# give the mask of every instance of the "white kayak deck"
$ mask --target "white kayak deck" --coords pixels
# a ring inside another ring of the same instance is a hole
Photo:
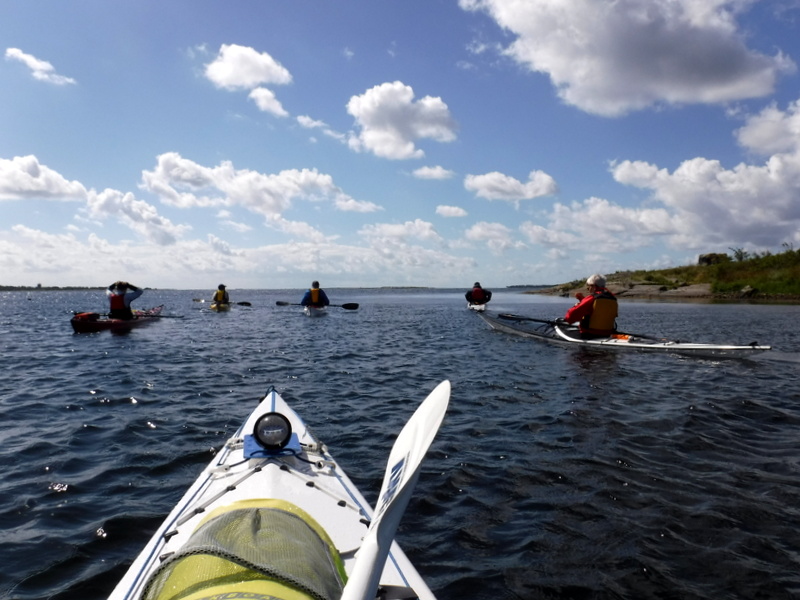
[[[205,469],[179,502],[138,557],[110,596],[110,600],[139,599],[148,577],[159,565],[161,556],[181,548],[204,517],[214,508],[256,498],[287,500],[305,511],[322,526],[333,541],[343,560],[346,572],[350,575],[355,559],[355,554],[368,530],[372,509],[358,490],[328,452],[325,446],[317,442],[303,421],[285,402],[275,390],[270,390],[255,410]],[[258,418],[267,412],[278,412],[289,418],[293,433],[292,442],[278,454],[267,454],[263,457],[245,458],[245,452],[252,452],[252,444],[245,450],[245,436],[251,433]],[[393,542],[380,581],[381,585],[411,587],[421,600],[436,600],[433,594],[397,544]]]
[[[304,306],[303,309],[303,313],[307,316],[313,318],[317,318],[326,316],[328,314],[327,307]]]

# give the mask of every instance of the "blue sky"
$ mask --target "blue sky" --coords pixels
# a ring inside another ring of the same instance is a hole
[[[110,2],[87,0],[78,3],[9,1],[0,6],[0,212],[0,285],[105,285],[117,279],[160,288],[303,288],[316,278],[326,287],[395,286],[469,287],[476,279],[488,287],[566,282],[592,273],[693,264],[702,252],[760,252],[800,246],[800,0],[728,0],[352,0]]]

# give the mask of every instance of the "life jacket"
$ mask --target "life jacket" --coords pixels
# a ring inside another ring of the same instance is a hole
[[[471,302],[474,304],[482,304],[486,302],[486,294],[483,288],[479,287],[472,288],[471,297]]]
[[[221,290],[217,290],[214,295],[213,301],[217,303],[227,303],[227,294],[225,291]]]
[[[134,318],[132,310],[130,307],[125,305],[125,294],[111,294],[109,298],[110,304],[109,316],[112,318],[130,320]]]
[[[124,294],[111,294],[110,297],[110,310],[123,310],[127,308],[124,301]]]
[[[594,293],[593,309],[589,316],[581,320],[580,327],[581,332],[598,335],[607,335],[613,333],[616,329],[616,318],[618,315],[618,306],[617,299],[608,290],[604,289],[602,291]]]
[[[320,299],[320,292],[319,288],[310,288],[310,295],[311,305],[315,306],[319,306],[321,304]]]

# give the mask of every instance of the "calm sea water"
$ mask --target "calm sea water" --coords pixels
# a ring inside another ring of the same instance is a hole
[[[440,599],[779,599],[800,597],[800,345],[800,306],[623,302],[619,325],[630,331],[706,342],[771,344],[776,350],[754,359],[720,361],[638,353],[595,353],[551,346],[493,331],[464,307],[463,291],[329,290],[333,303],[360,302],[358,312],[334,308],[325,319],[307,319],[294,307],[276,307],[276,300],[299,301],[301,290],[233,292],[233,300],[253,303],[221,315],[192,299],[210,296],[211,291],[148,291],[136,303],[140,308],[163,303],[168,317],[124,335],[71,333],[71,310],[104,310],[100,292],[0,293],[0,329],[4,348],[0,391],[0,598],[104,599],[179,497],[272,384],[313,427],[371,502],[375,500],[393,438],[421,400],[442,378],[452,380],[451,407],[430,453],[397,537]],[[571,302],[496,290],[492,308],[542,318],[560,317]]]

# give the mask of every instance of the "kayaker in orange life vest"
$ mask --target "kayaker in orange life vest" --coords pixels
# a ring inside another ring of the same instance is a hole
[[[313,281],[310,289],[306,291],[300,303],[303,306],[313,306],[317,307],[328,306],[330,303],[325,291],[321,289],[318,281]]]
[[[579,330],[583,337],[603,337],[612,334],[616,329],[616,318],[618,314],[618,306],[617,299],[606,287],[606,280],[604,276],[599,274],[593,274],[585,281],[590,294],[584,297],[581,293],[575,294],[579,302],[566,312],[564,319],[568,324],[579,322]]]
[[[106,291],[110,302],[109,317],[119,319],[130,320],[134,318],[130,303],[143,294],[143,290],[127,282],[122,281],[118,281],[111,284]]]
[[[491,299],[493,293],[489,290],[482,288],[480,282],[475,282],[472,289],[465,293],[465,297],[469,304],[474,304],[478,305],[488,303]]]

